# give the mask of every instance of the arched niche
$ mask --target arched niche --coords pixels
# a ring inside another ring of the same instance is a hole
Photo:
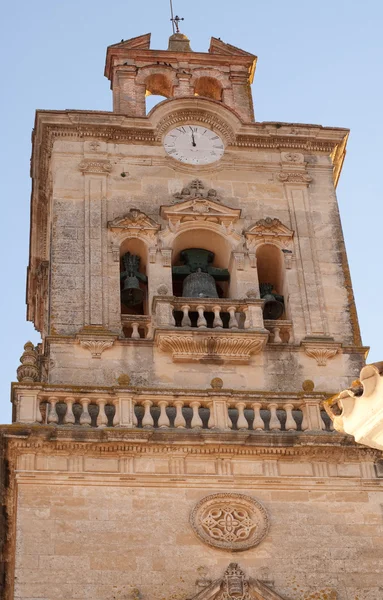
[[[218,101],[222,101],[222,85],[218,80],[213,77],[207,76],[202,76],[195,80],[194,89],[194,93],[196,96],[200,96],[208,98],[214,100]]]
[[[283,296],[284,300],[285,311],[281,318],[286,318],[286,313],[288,312],[287,291],[283,254],[281,248],[273,244],[266,243],[258,246],[256,250],[257,266],[258,278],[260,289],[262,284],[273,284],[273,292],[274,292]]]
[[[120,277],[124,270],[123,257],[128,252],[133,255],[138,256],[140,260],[139,265],[139,273],[147,277],[147,268],[149,255],[147,246],[142,239],[128,237],[121,242],[120,247]],[[147,283],[139,280],[139,286],[143,293],[143,302],[135,306],[127,306],[121,302],[121,315],[141,315],[148,314],[148,288]],[[123,282],[121,279],[121,287],[123,286]]]
[[[224,237],[210,229],[196,228],[192,228],[179,233],[174,240],[172,246],[172,266],[177,266],[183,264],[181,260],[181,251],[191,248],[200,248],[214,253],[214,258],[212,266],[224,269],[229,269],[230,265],[230,259],[232,248],[230,244]],[[226,298],[230,297],[230,282],[217,282],[217,290],[220,297]],[[178,296],[182,296],[182,285],[177,282],[173,281],[173,295]]]

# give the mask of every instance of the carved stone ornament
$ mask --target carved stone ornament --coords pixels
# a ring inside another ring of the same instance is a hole
[[[281,154],[281,158],[282,162],[285,162],[295,164],[304,164],[304,155],[300,153],[292,152],[282,152]]]
[[[258,246],[265,243],[272,243],[277,245],[282,249],[290,248],[292,245],[292,241],[294,233],[277,218],[267,217],[258,221],[248,229],[245,231],[245,235],[247,242],[248,249],[254,249]]]
[[[230,493],[223,493],[208,496],[202,499],[194,508],[190,516],[190,523],[194,531],[200,540],[211,546],[231,551],[243,551],[256,546],[262,541],[268,532],[269,524],[267,513],[263,506],[254,498],[242,494]]]
[[[214,189],[210,189],[206,190],[204,185],[202,181],[197,179],[191,182],[187,187],[183,188],[180,192],[173,195],[173,203],[187,200],[208,198],[218,202],[220,201],[217,191]]]
[[[17,378],[19,382],[34,382],[39,380],[38,354],[32,342],[28,341],[24,346],[24,351],[20,359],[21,365],[17,369]]]
[[[238,563],[230,563],[222,577],[211,582],[204,575],[203,579],[198,580],[199,585],[197,585],[198,593],[190,600],[286,600],[271,587],[274,581],[261,579],[248,578]],[[336,600],[336,596],[330,590],[329,600]]]
[[[112,347],[118,336],[109,332],[102,326],[91,326],[85,326],[76,337],[81,347],[90,351],[92,358],[99,359],[101,358],[101,354],[106,350]]]
[[[332,341],[320,340],[303,340],[302,345],[304,348],[306,355],[316,360],[318,366],[326,366],[328,360],[335,357],[338,353],[341,347],[341,344]]]
[[[79,166],[80,171],[84,173],[90,173],[107,174],[111,172],[113,167],[109,160],[102,160],[84,159]]]
[[[163,352],[171,352],[173,362],[229,363],[248,364],[250,360],[251,355],[257,354],[262,351],[267,341],[268,334],[261,332],[233,334],[233,332],[227,333],[218,332],[220,333],[213,332],[209,335],[202,332],[196,332],[192,334],[189,332],[169,332],[157,331],[155,335],[156,344]]]
[[[310,175],[305,172],[301,171],[290,171],[292,172],[285,171],[281,171],[277,176],[279,180],[284,183],[299,183],[308,185],[314,179]]]
[[[118,217],[113,220],[108,222],[108,229],[119,238],[129,235],[129,237],[141,238],[154,243],[156,235],[160,228],[159,224],[138,209],[132,207],[127,214],[121,217]]]
[[[100,359],[102,352],[109,348],[113,346],[114,340],[80,340],[80,345],[91,352],[92,358]]]

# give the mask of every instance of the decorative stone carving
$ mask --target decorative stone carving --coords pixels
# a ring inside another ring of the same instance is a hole
[[[169,291],[168,287],[164,284],[161,284],[157,289],[157,294],[161,296],[167,296],[169,292]]]
[[[121,386],[127,387],[130,384],[131,380],[130,376],[128,374],[122,373],[117,379],[118,384]]]
[[[170,206],[165,206],[161,207],[161,217],[168,222],[168,226],[160,234],[163,247],[170,247],[176,235],[186,229],[198,228],[211,230],[227,237],[228,241],[232,244],[233,250],[237,248],[239,243],[243,243],[244,240],[240,233],[236,231],[234,226],[242,214],[240,209],[234,209],[221,204],[217,199],[216,190],[211,190],[205,191],[202,182],[195,180],[191,185],[192,187],[184,188],[180,194],[174,195],[179,202]]]
[[[84,173],[88,173],[109,174],[112,170],[112,163],[108,160],[100,160],[84,159],[79,166],[80,171]]]
[[[282,162],[284,162],[296,164],[304,164],[304,155],[300,153],[292,152],[281,152],[281,158]]]
[[[156,330],[155,339],[158,346],[163,352],[172,352],[172,358],[174,362],[205,362],[209,363],[220,362],[243,364],[247,364],[250,360],[251,355],[259,353],[264,347],[268,338],[268,333],[258,332],[251,333],[245,332],[239,334],[219,332],[213,332],[209,335],[203,332],[196,332],[192,334],[189,332],[163,332]]]
[[[198,179],[195,179],[186,187],[182,189],[182,191],[173,195],[174,199],[173,203],[181,201],[189,200],[194,199],[204,199],[208,198],[218,202],[220,201],[217,191],[213,189],[206,190],[204,185],[202,181]]]
[[[34,382],[39,380],[38,355],[37,351],[36,351],[32,342],[28,341],[24,346],[24,351],[20,359],[21,365],[17,369],[17,378],[19,382]]]
[[[245,253],[243,252],[233,252],[232,254],[237,270],[244,270],[245,262]]]
[[[250,288],[246,293],[246,297],[250,299],[256,299],[260,297],[260,295],[259,290],[254,289],[256,288]]]
[[[308,393],[312,393],[314,390],[315,386],[313,381],[311,380],[305,380],[302,384],[302,390]]]
[[[266,243],[272,243],[277,245],[282,249],[289,249],[291,246],[294,232],[287,227],[277,218],[267,217],[258,221],[247,230],[244,234],[246,238],[248,250],[255,250],[260,245]],[[256,257],[255,259],[255,267],[256,265]]]
[[[302,345],[304,348],[306,355],[313,358],[317,361],[317,366],[326,366],[329,359],[334,358],[341,348],[341,344],[335,342],[331,340],[310,339],[302,340]]]
[[[80,340],[80,344],[83,348],[87,349],[91,352],[92,358],[100,359],[103,351],[113,346],[114,341],[110,340]]]
[[[216,390],[222,389],[223,385],[223,381],[221,378],[217,377],[216,377],[212,379],[210,383],[211,387]]]
[[[201,541],[211,546],[231,551],[243,551],[256,546],[263,540],[268,531],[269,524],[266,511],[262,505],[252,497],[241,494],[231,493],[224,493],[211,495],[204,498],[196,505],[190,516],[190,523],[194,531]]]
[[[283,171],[277,174],[278,180],[284,183],[299,183],[308,185],[314,179],[310,175],[305,172],[299,171],[293,171],[289,172]]]
[[[172,249],[170,248],[162,248],[161,251],[162,259],[162,263],[164,267],[171,267]]]
[[[108,229],[113,233],[115,245],[119,247],[119,242],[123,237],[138,238],[142,239],[152,246],[150,249],[152,253],[156,250],[156,237],[160,227],[158,223],[136,208],[132,208],[125,216],[119,217],[108,223]]]

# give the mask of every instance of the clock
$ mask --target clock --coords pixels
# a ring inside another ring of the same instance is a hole
[[[194,165],[204,165],[212,163],[218,160],[223,156],[224,150],[224,145],[220,136],[210,129],[203,126],[195,125],[183,125],[175,128],[168,132],[163,141],[164,148],[168,155],[177,160],[183,163]]]

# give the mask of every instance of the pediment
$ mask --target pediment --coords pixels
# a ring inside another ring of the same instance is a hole
[[[123,216],[116,218],[108,223],[108,228],[111,230],[132,229],[136,229],[156,232],[160,229],[160,225],[144,213],[137,209],[131,208],[129,213]]]
[[[267,217],[258,221],[243,233],[251,245],[264,242],[277,242],[283,246],[287,245],[293,238],[294,232],[284,225],[279,219]]]
[[[263,582],[251,578],[247,579],[244,573],[237,563],[231,563],[225,572],[222,578],[216,580],[196,594],[191,600],[287,600]]]
[[[167,206],[161,207],[161,216],[172,224],[179,223],[183,223],[189,221],[208,221],[221,224],[227,226],[236,222],[240,217],[241,213],[241,209],[233,209],[223,205],[208,198],[200,197],[193,197],[174,206]]]
[[[150,47],[151,34],[147,33],[130,39],[119,42],[108,47],[111,48],[120,48],[129,50],[134,49],[149,49]]]
[[[230,44],[224,42],[218,38],[212,37],[209,50],[209,53],[214,54],[228,55],[235,56],[243,56],[251,58],[257,58],[252,54],[237,47]]]

